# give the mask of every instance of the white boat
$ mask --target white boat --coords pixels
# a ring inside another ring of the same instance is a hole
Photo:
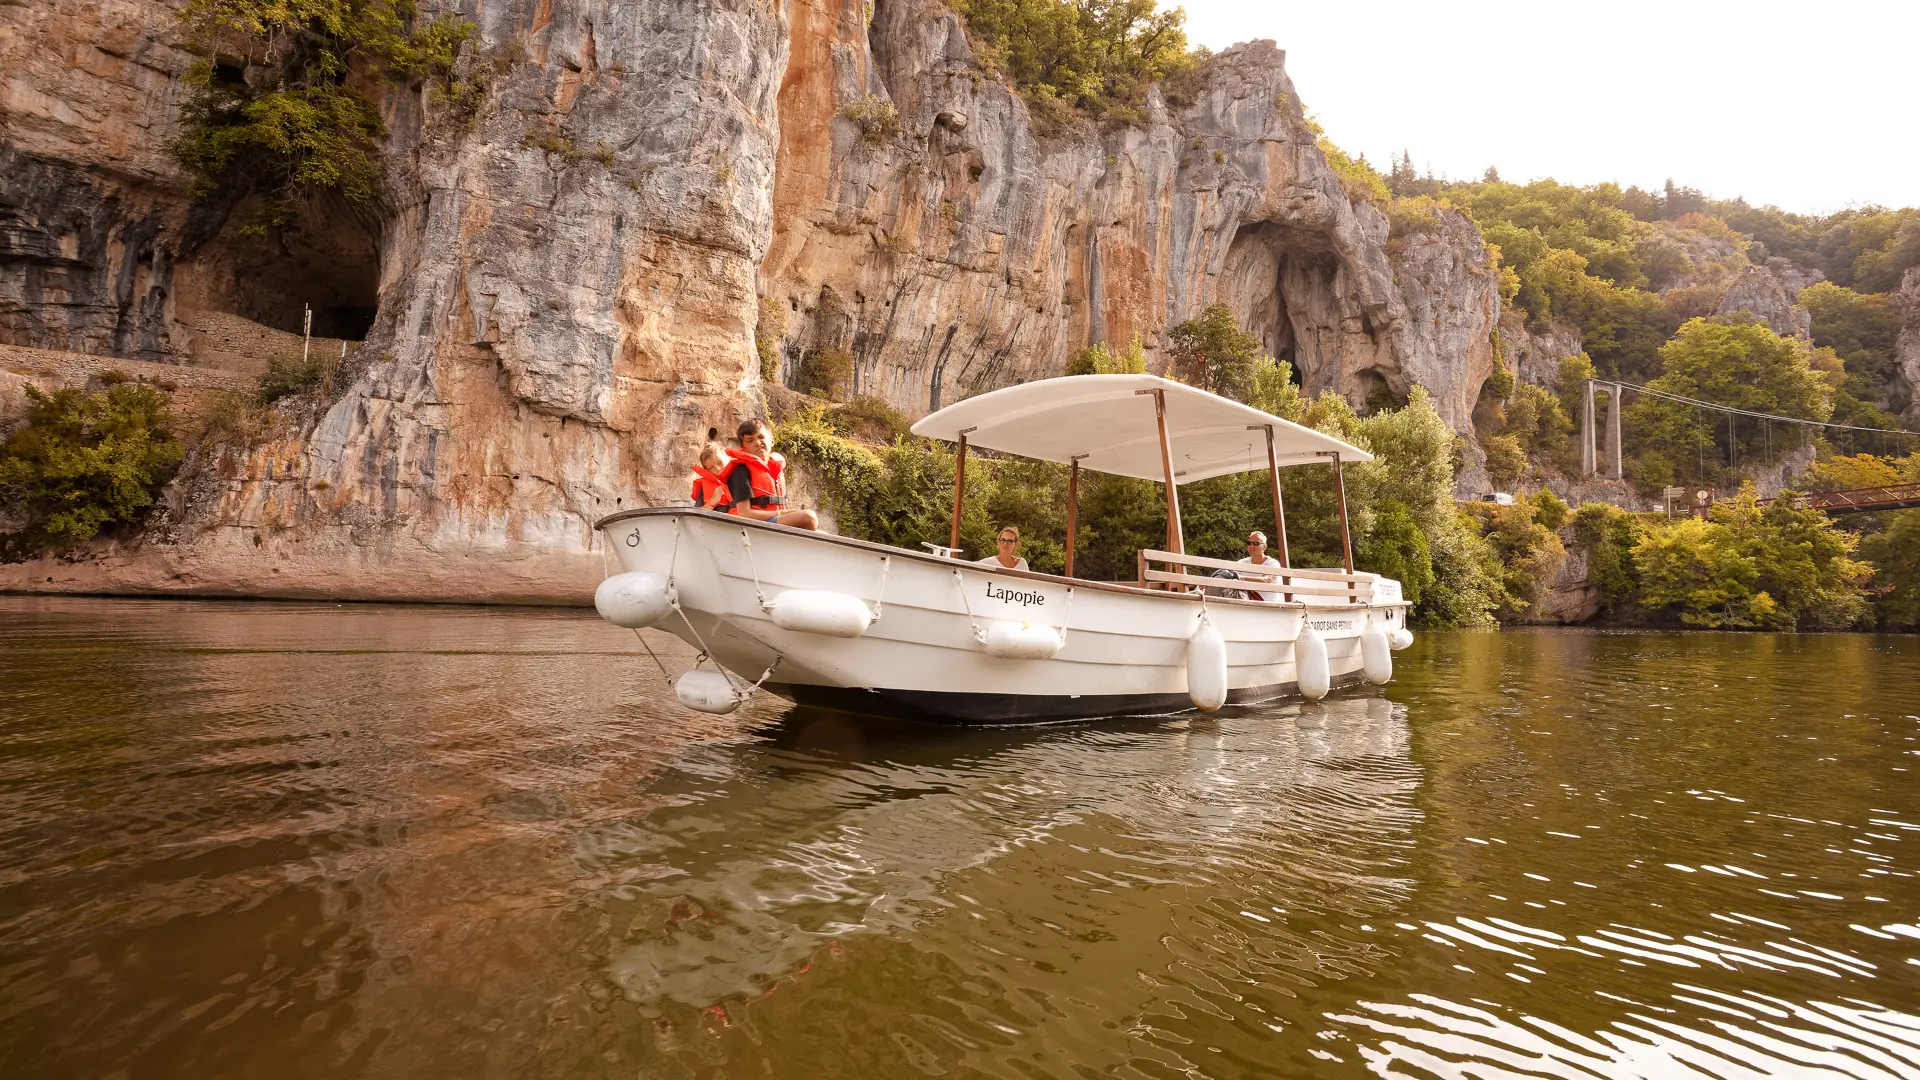
[[[1332,462],[1345,542],[1348,538],[1341,462],[1370,460],[1370,454],[1338,439],[1180,383],[1146,375],[1087,375],[1019,384],[959,402],[915,423],[913,433],[959,443],[953,525],[945,548],[915,551],[690,508],[643,508],[608,516],[596,525],[620,565],[596,592],[596,608],[616,625],[673,632],[704,655],[675,687],[682,703],[708,712],[728,712],[759,687],[799,703],[862,713],[962,723],[1018,724],[1185,710],[1295,696],[1317,699],[1335,687],[1391,679],[1392,651],[1412,642],[1398,582],[1352,568],[1350,541],[1341,569],[1292,568],[1287,563],[1279,468]],[[968,448],[981,447],[1070,466],[1066,574],[1055,575],[955,560]],[[1177,493],[1183,483],[1257,469],[1271,473],[1278,567],[1271,584],[1193,575],[1249,567],[1184,554]],[[1082,469],[1164,482],[1168,505],[1167,549],[1141,551],[1133,582],[1099,582],[1072,576],[1078,475]]]

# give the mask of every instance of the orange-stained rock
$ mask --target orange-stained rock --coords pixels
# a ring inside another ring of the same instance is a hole
[[[49,0],[0,13],[0,342],[258,374],[313,309],[316,335],[356,340],[327,400],[289,399],[255,442],[198,445],[148,531],[70,558],[0,566],[0,588],[410,599],[584,602],[603,569],[590,525],[610,511],[680,498],[696,442],[763,408],[754,335],[763,299],[785,309],[780,368],[788,378],[808,348],[849,350],[858,386],[916,415],[970,393],[1057,373],[1076,348],[1137,335],[1157,358],[1170,327],[1221,300],[1314,390],[1404,393],[1417,381],[1463,435],[1491,363],[1497,286],[1477,229],[1447,212],[1428,230],[1390,238],[1387,215],[1345,191],[1316,147],[1277,48],[1259,41],[1214,56],[1177,104],[1155,92],[1136,126],[1037,133],[1023,101],[979,66],[956,16],[934,0],[474,0],[475,52],[462,62],[490,84],[477,115],[462,119],[417,85],[384,96],[386,196],[375,211],[316,204],[300,226],[262,241],[239,230],[250,206],[197,201],[166,151],[186,89],[177,0]]]

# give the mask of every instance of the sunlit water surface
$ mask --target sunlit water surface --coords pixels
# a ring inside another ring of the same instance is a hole
[[[1422,634],[1389,688],[1324,702],[1020,731],[863,723],[763,698],[728,719],[682,711],[635,639],[581,613],[0,598],[0,1077],[1357,1076],[1920,1077],[1920,640],[1867,637],[1525,632]],[[691,661],[677,642],[654,640],[675,674]]]

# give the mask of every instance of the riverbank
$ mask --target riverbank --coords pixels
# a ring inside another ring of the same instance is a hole
[[[146,542],[135,545],[100,544],[82,556],[50,555],[0,565],[0,593],[60,595],[555,606],[589,606],[595,588],[606,574],[601,554],[591,551],[554,551],[528,544],[490,551],[449,551],[397,540],[373,546],[355,543],[350,535],[323,542],[309,536],[296,545],[270,535],[255,539],[256,530],[235,528],[232,535],[205,537],[185,546]]]

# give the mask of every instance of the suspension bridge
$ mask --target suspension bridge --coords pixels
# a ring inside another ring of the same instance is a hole
[[[1720,458],[1718,416],[1725,416],[1727,467],[1739,467],[1741,421],[1747,421],[1750,442],[1753,430],[1759,428],[1761,461],[1771,460],[1775,446],[1804,445],[1814,433],[1824,433],[1846,453],[1877,451],[1888,456],[1920,449],[1920,432],[1826,422],[1754,411],[1679,395],[1616,380],[1585,380],[1580,421],[1582,476],[1623,480],[1622,423],[1626,394],[1630,392],[1692,408],[1700,421],[1692,450],[1697,463],[1696,482],[1705,480],[1709,447],[1717,464]],[[1801,495],[1802,505],[1816,506],[1830,513],[1852,513],[1920,506],[1920,483]],[[1604,444],[1600,441],[1597,399],[1605,395]]]

